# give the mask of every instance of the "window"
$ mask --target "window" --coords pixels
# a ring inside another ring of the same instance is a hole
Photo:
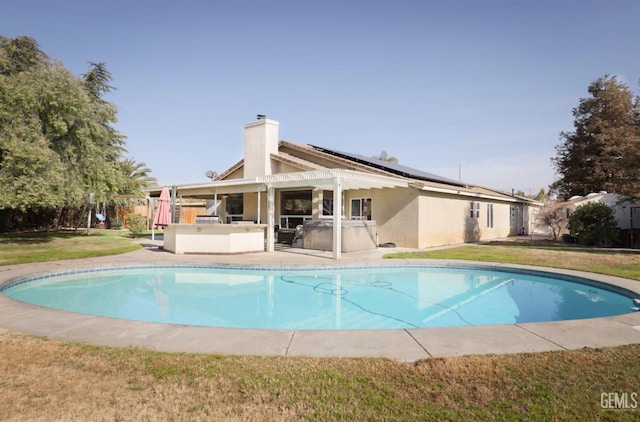
[[[312,195],[311,191],[283,191],[281,194],[281,215],[312,215]]]
[[[243,219],[243,194],[232,194],[227,196],[226,201],[226,220],[228,224],[232,221],[239,221]]]
[[[471,201],[470,204],[470,218],[479,218],[480,214],[480,203],[478,202]]]
[[[356,198],[351,200],[351,220],[371,220],[371,198]]]
[[[487,227],[489,228],[493,228],[493,204],[487,204]]]
[[[640,228],[640,207],[632,207],[634,206],[630,207],[630,211],[631,229],[635,229]]]
[[[333,214],[333,205],[334,207],[333,198],[333,191],[329,191],[325,190],[323,192],[323,206],[322,215],[327,216],[332,216]]]
[[[312,215],[312,193],[309,189],[304,191],[285,191],[281,192],[281,198],[280,202],[281,206],[280,219],[280,224],[282,228],[294,228],[299,225],[303,224],[303,221],[311,219]]]

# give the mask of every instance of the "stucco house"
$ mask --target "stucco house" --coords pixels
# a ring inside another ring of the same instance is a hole
[[[341,252],[393,244],[399,247],[419,248],[484,240],[529,233],[539,202],[496,190],[449,179],[398,164],[347,152],[281,140],[278,135],[279,123],[260,114],[257,120],[244,126],[244,158],[221,173],[211,182],[176,186],[175,190],[177,197],[194,197],[207,199],[207,214],[215,215],[222,224],[240,221],[267,224],[265,250],[272,250],[274,242],[291,235],[291,230],[304,225],[304,248],[332,250],[337,259]],[[150,196],[158,196],[160,189],[150,190]]]

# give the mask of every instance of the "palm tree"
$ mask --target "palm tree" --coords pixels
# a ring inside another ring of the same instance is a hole
[[[142,194],[143,189],[156,183],[157,181],[155,177],[150,176],[151,170],[142,162],[136,162],[133,158],[128,158],[119,162],[123,174],[125,177],[125,181],[119,193],[124,194]]]

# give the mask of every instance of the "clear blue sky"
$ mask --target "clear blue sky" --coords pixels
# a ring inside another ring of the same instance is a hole
[[[372,156],[385,150],[405,165],[458,180],[460,168],[463,180],[508,191],[513,189],[536,193],[555,179],[550,162],[560,141],[558,132],[573,129],[572,109],[587,92],[588,84],[606,74],[616,75],[637,93],[640,76],[640,0],[455,0],[445,1],[409,0],[209,0],[147,0],[0,0],[0,34],[13,38],[24,34],[36,38],[42,50],[78,75],[88,71],[88,61],[106,62],[117,90],[107,97],[119,107],[117,129],[126,136],[130,158],[146,163],[161,185],[206,182],[206,170],[224,171],[243,157],[243,125],[260,113],[280,122],[280,139]]]

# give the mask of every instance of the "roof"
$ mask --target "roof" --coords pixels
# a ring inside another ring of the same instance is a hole
[[[221,194],[251,192],[265,192],[269,187],[278,188],[285,188],[318,187],[331,190],[335,187],[336,180],[340,181],[341,189],[377,189],[399,187],[408,187],[408,181],[397,178],[345,169],[321,169],[308,171],[275,174],[245,179],[233,179],[196,184],[176,185],[178,195],[185,193],[192,197],[210,198],[215,194]],[[146,190],[153,196],[157,195],[162,187]]]
[[[339,157],[351,160],[370,166],[387,171],[396,175],[413,179],[428,181],[438,182],[456,186],[465,186],[468,184],[462,182],[419,170],[396,163],[356,154],[349,153],[331,149],[310,145],[314,149]]]
[[[538,204],[538,202],[493,189],[465,183],[395,163],[351,153],[310,145],[280,140],[277,154],[271,154],[271,160],[292,166],[301,170],[247,179],[243,178],[229,178],[233,173],[242,168],[245,160],[241,160],[222,173],[214,181],[204,184],[193,184],[177,186],[179,192],[189,192],[189,196],[206,197],[217,194],[264,191],[268,185],[278,188],[289,187],[319,187],[331,189],[336,178],[343,178],[343,189],[353,189],[395,187],[410,187],[424,191],[511,202]],[[150,195],[158,193],[151,188]]]

